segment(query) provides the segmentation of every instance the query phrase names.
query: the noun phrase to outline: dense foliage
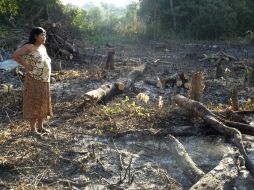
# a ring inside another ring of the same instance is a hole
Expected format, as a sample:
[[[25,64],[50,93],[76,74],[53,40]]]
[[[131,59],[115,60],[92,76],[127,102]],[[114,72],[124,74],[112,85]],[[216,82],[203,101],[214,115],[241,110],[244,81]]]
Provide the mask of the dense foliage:
[[[103,37],[107,36],[130,37],[143,37],[152,39],[167,38],[174,38],[207,39],[214,39],[218,40],[238,36],[242,36],[248,31],[254,31],[254,0],[183,0],[179,1],[173,0],[141,0],[137,3],[132,3],[124,9],[120,10],[112,5],[103,3],[100,7],[78,7],[70,5],[64,6],[60,0],[0,0],[0,24],[6,26],[15,27],[36,25],[43,20],[55,22],[60,22],[66,25],[74,35],[88,36],[93,37],[99,36]]]
[[[147,34],[157,35],[162,34],[166,35],[179,34],[185,37],[190,37],[196,39],[221,39],[224,37],[229,37],[244,34],[246,31],[254,29],[254,0],[183,0],[179,1],[173,0],[141,0],[139,13],[144,20],[146,24],[153,23]],[[152,30],[153,26],[157,29]]]

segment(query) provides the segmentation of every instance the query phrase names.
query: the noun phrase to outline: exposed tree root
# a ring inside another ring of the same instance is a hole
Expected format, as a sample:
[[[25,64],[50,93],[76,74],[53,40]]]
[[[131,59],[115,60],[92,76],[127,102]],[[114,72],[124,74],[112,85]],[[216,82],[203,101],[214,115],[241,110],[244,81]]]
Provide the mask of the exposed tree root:
[[[164,139],[169,142],[170,148],[172,150],[172,154],[175,158],[176,161],[181,169],[186,175],[190,181],[194,183],[198,181],[205,173],[199,168],[197,166],[191,158],[187,152],[184,147],[176,138],[171,135],[169,135]]]

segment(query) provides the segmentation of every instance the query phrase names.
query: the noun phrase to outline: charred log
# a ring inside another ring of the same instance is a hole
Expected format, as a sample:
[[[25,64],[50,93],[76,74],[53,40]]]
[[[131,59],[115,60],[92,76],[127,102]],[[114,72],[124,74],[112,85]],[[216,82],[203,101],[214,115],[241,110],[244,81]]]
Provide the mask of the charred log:
[[[150,84],[155,84],[157,87],[164,88],[168,86],[172,87],[177,86],[175,87],[182,88],[180,87],[187,89],[191,88],[190,87],[189,76],[185,73],[179,73],[181,74],[175,73],[175,74],[169,77],[163,78],[159,78],[158,76],[156,82],[150,82]]]
[[[143,64],[134,70],[129,73],[127,79],[126,89],[129,90],[129,88],[133,87],[134,84],[138,81],[142,80],[146,71],[147,71],[149,67],[148,63],[144,63],[146,64]]]
[[[220,117],[217,117],[218,121],[219,120],[226,125],[230,127],[232,127],[238,129],[241,133],[250,135],[254,136],[254,127],[250,125],[238,122],[231,121],[224,119]]]
[[[103,85],[99,88],[88,92],[84,95],[84,99],[83,106],[86,107],[93,105],[93,104],[102,102],[102,103],[110,99],[114,96],[119,94],[123,92],[124,88],[124,84],[122,83],[114,83],[116,84],[111,84]]]

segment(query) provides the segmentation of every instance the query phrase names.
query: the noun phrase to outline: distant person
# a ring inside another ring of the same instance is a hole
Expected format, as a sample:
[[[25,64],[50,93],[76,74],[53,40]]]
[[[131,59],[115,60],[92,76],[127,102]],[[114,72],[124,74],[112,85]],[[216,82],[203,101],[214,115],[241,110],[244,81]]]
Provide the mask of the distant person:
[[[30,121],[31,132],[40,133],[49,132],[49,130],[43,127],[43,120],[49,116],[52,116],[51,96],[50,91],[50,84],[51,64],[51,60],[47,53],[46,48],[44,45],[46,40],[46,32],[43,28],[39,27],[33,27],[30,33],[29,40],[21,47],[14,52],[13,57],[14,60],[25,68],[27,72],[25,79],[23,101],[23,119]]]

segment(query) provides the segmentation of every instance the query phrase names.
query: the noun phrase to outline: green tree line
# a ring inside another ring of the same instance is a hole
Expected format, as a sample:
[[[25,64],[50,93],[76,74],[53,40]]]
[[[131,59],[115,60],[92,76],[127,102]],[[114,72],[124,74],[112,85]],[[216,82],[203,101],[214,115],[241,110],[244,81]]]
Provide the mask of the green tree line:
[[[149,23],[155,23],[149,27],[153,27],[154,24],[157,31],[157,35],[165,34],[169,35],[175,34],[179,34],[185,37],[189,37],[195,39],[221,39],[225,37],[236,36],[244,34],[246,31],[254,29],[254,0],[183,0],[179,1],[173,0],[142,0],[140,6],[140,16],[145,20],[146,26]],[[149,29],[147,33],[151,35],[152,29]]]
[[[63,5],[60,0],[0,0],[0,26],[16,27],[36,25],[43,20],[65,23],[73,34],[76,35],[94,37],[110,36],[144,38],[152,39],[171,38],[184,38],[200,40],[202,39],[219,40],[231,37],[242,36],[248,31],[254,31],[254,0],[159,0],[141,0],[137,3],[134,2],[126,7],[122,15],[117,14],[115,11],[116,7],[105,3],[98,7],[93,7],[88,9],[69,5]]]

